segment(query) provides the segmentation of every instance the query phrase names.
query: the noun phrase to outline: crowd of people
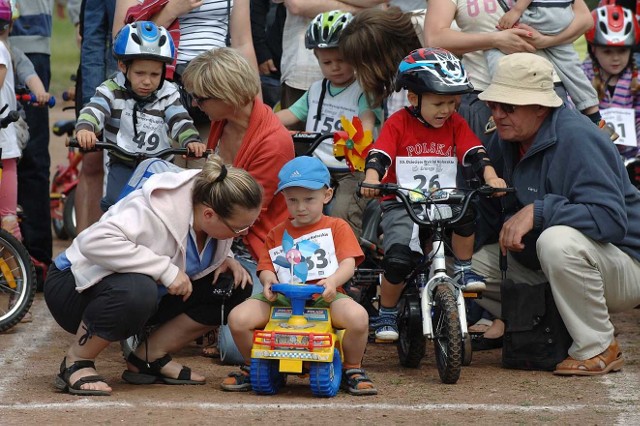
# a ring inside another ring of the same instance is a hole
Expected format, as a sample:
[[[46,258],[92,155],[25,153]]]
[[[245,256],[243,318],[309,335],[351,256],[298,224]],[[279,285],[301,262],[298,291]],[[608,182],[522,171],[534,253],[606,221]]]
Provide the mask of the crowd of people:
[[[312,306],[329,308],[334,327],[345,330],[342,387],[352,395],[375,395],[378,391],[364,368],[367,339],[398,340],[397,304],[409,273],[424,255],[428,239],[392,196],[381,199],[384,256],[378,315],[372,318],[342,290],[364,257],[358,242],[365,203],[379,195],[374,189],[358,189],[358,183],[394,183],[413,188],[437,178],[439,188],[465,187],[469,176],[495,188],[515,187],[516,191],[478,200],[451,234],[451,273],[461,290],[482,292],[468,327],[478,335],[473,350],[500,348],[505,331],[499,292],[506,260],[509,278],[525,286],[549,282],[555,303],[573,342],[554,375],[598,375],[620,370],[624,361],[609,314],[640,306],[640,192],[630,180],[623,159],[636,157],[640,143],[640,97],[635,54],[640,34],[635,7],[607,2],[590,11],[584,2],[514,2],[511,9],[474,7],[464,0],[394,1],[254,0],[69,0],[70,15],[78,25],[81,49],[76,136],[86,149],[102,138],[133,153],[151,153],[172,145],[185,146],[198,158],[213,150],[196,168],[151,176],[142,187],[123,198],[118,196],[135,166],[114,154],[93,153],[84,157],[76,201],[79,234],[65,251],[52,260],[48,183],[49,158],[46,108],[26,107],[30,138],[23,151],[13,145],[12,128],[0,131],[5,173],[0,192],[1,226],[22,238],[33,257],[49,268],[43,294],[55,321],[74,336],[56,377],[57,388],[76,395],[111,395],[112,388],[96,371],[95,360],[110,343],[145,333],[144,341],[127,357],[123,379],[130,384],[204,384],[207,378],[170,358],[188,343],[226,323],[233,339],[220,351],[236,348],[244,363],[220,383],[225,391],[251,390],[249,364],[253,330],[265,327],[271,307],[288,303],[271,291],[272,284],[292,278],[272,255],[286,234],[302,239],[324,230],[334,237],[317,239],[328,258],[327,266],[307,279],[326,288]],[[0,100],[15,106],[14,81],[21,80],[45,103],[50,76],[50,43],[53,0],[0,0]],[[343,130],[340,117],[357,118],[374,137],[361,171],[334,155],[331,143],[323,142],[312,157],[296,157],[289,129],[331,133]],[[209,290],[223,280],[233,281],[233,293],[223,301]],[[13,70],[14,48],[21,49],[32,64],[28,71]],[[588,57],[581,64],[572,43],[585,33]],[[19,227],[12,221],[19,203],[26,217]],[[41,18],[42,26],[24,24]]]

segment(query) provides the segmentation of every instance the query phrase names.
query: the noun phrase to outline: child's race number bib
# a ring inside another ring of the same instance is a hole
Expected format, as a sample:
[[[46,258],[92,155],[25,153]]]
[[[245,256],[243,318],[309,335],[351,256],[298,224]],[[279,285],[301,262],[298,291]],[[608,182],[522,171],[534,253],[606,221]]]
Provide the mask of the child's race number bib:
[[[403,187],[419,190],[409,192],[409,196],[412,201],[419,201],[424,199],[420,192],[428,193],[436,191],[442,188],[456,188],[457,159],[454,157],[396,157],[396,172],[398,184]]]
[[[163,117],[138,112],[136,118],[137,125],[136,128],[137,132],[134,132],[132,115],[134,111],[126,110],[122,112],[121,126],[129,128],[128,131],[122,131],[118,133],[118,145],[125,149],[126,151],[134,153],[138,152],[150,154],[169,147],[170,141],[167,131],[166,124]],[[126,134],[130,134],[129,138],[124,137]],[[133,138],[130,137],[135,134]]]
[[[607,122],[607,126],[611,126],[620,137],[614,142],[616,144],[635,147],[637,144],[637,139],[635,117],[635,112],[633,108],[628,108],[610,107],[612,108],[601,109],[600,112],[603,119]]]
[[[295,244],[303,240],[309,240],[315,243],[319,246],[312,255],[304,257],[308,268],[307,282],[311,281],[323,279],[335,273],[338,268],[338,264],[332,231],[329,227],[299,237],[293,240]],[[279,282],[286,283],[292,283],[291,270],[273,263]],[[268,251],[272,262],[279,256],[286,256],[281,245]]]

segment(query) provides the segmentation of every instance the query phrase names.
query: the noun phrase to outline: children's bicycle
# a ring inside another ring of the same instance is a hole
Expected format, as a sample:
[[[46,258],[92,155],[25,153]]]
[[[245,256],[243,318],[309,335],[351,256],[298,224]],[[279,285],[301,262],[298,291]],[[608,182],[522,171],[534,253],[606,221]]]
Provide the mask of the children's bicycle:
[[[69,147],[67,157],[67,164],[59,164],[53,177],[51,182],[50,201],[50,206],[52,225],[56,237],[63,240],[72,239],[77,235],[75,209],[75,190],[78,183],[79,167],[83,157],[82,153]],[[75,119],[56,121],[52,127],[53,133],[57,136],[66,136],[67,141],[73,136],[75,129]]]
[[[494,188],[486,186],[467,191],[457,190],[453,193],[441,190],[433,193],[426,193],[419,189],[404,188],[394,184],[375,184],[361,183],[361,187],[379,190],[382,195],[395,195],[405,208],[412,220],[420,226],[431,228],[433,232],[432,241],[432,250],[410,274],[398,306],[398,324],[399,336],[397,347],[401,365],[412,368],[418,366],[426,351],[426,339],[433,341],[437,368],[442,383],[453,384],[457,382],[463,365],[469,365],[472,357],[471,340],[467,328],[465,298],[477,298],[479,294],[463,292],[455,279],[447,274],[445,258],[446,230],[463,218],[475,194],[488,195],[498,192],[513,192],[512,188]],[[419,207],[423,209],[423,218],[414,209]]]
[[[18,323],[29,310],[33,302],[37,286],[35,269],[28,252],[22,243],[7,231],[0,229],[0,332],[6,331]],[[15,111],[10,111],[8,115],[0,121],[0,128],[5,128],[11,123],[19,120],[19,114]],[[1,157],[2,151],[0,147],[0,182],[2,177],[2,164]],[[6,105],[0,112],[0,114],[6,110]]]

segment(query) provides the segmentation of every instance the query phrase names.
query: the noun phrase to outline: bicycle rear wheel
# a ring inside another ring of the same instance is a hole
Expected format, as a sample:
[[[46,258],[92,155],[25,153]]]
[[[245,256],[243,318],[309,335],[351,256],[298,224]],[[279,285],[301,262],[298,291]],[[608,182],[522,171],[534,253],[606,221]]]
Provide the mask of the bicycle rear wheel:
[[[76,210],[75,212],[75,194],[76,190],[75,188],[68,193],[64,203],[63,216],[64,229],[69,238],[72,239],[76,237],[77,235]]]
[[[437,367],[440,378],[443,383],[452,384],[456,383],[459,378],[461,370],[463,358],[462,334],[459,316],[455,296],[450,288],[445,285],[441,285],[436,288],[434,299],[433,315],[434,333],[434,349]]]
[[[33,302],[36,290],[36,275],[34,266],[25,247],[9,232],[0,229],[0,332],[8,330],[20,321],[29,310]]]

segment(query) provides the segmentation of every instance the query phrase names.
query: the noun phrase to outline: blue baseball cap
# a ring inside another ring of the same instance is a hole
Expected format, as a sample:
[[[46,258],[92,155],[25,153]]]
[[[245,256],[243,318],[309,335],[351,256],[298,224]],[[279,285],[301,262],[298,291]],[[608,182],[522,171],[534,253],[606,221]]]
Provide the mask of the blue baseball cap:
[[[330,187],[330,174],[327,168],[320,159],[315,157],[303,156],[292,159],[284,165],[278,174],[279,182],[276,194],[286,188],[293,187],[301,187],[313,190],[317,190],[326,187]]]

